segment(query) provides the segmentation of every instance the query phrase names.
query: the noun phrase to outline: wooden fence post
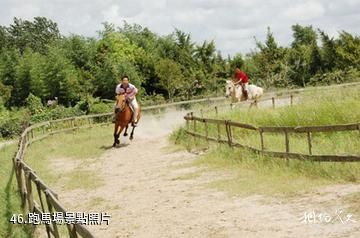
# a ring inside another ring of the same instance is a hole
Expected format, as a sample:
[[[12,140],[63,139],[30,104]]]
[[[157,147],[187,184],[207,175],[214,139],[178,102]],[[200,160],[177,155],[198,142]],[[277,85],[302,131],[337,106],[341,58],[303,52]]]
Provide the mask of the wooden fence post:
[[[42,211],[43,214],[46,210],[45,209],[44,202],[42,197],[41,190],[39,183],[39,182],[36,178],[35,182],[38,194],[38,196],[39,198]],[[48,237],[49,238],[51,237],[50,232],[50,228],[48,224],[45,224],[46,230]]]
[[[226,131],[228,140],[228,144],[231,148],[232,144],[232,140],[231,127],[228,120],[226,120],[225,123]]]
[[[217,140],[220,141],[221,139],[221,138],[220,123],[216,123],[217,125]],[[219,107],[215,106],[216,117],[218,120],[218,108]]]
[[[290,105],[293,106],[293,94],[291,94],[290,97]]]
[[[20,183],[19,185],[21,198],[22,206],[23,208],[25,204],[25,192],[24,181],[23,176],[24,178],[23,169],[21,163],[19,163],[18,170],[19,176],[18,174]]]
[[[32,189],[32,185],[30,175],[30,171],[27,171],[26,174],[25,174],[27,195],[28,205],[29,212],[32,213],[34,210],[34,202]]]
[[[285,141],[286,153],[286,157],[287,161],[289,159],[288,156],[289,151],[290,153],[289,142],[289,137],[288,132],[289,131],[285,130]]]
[[[188,112],[186,116],[187,117],[186,122],[186,126],[188,132],[190,128],[189,123],[189,118],[188,118],[190,115]]]
[[[46,190],[45,193],[47,203],[49,212],[51,215],[54,214],[53,209],[53,207],[49,198],[49,191]],[[53,221],[51,222],[54,233],[55,238],[60,238],[59,232],[57,226],[56,222]]]
[[[206,120],[203,121],[205,125],[205,133],[207,144],[208,148],[209,147],[209,143],[208,130],[208,125],[206,121]]]
[[[18,186],[18,190],[20,194],[21,197],[21,184],[22,180],[21,182],[20,172],[21,168],[20,170],[20,164],[18,158],[15,158],[14,162],[15,168],[15,173],[17,181]]]
[[[311,136],[311,132],[307,132],[308,146],[309,151],[309,155],[312,155],[312,147]]]
[[[264,144],[263,131],[260,127],[259,129],[260,133],[261,145],[261,151],[264,152]]]
[[[272,108],[275,109],[275,99],[276,98],[272,97]]]

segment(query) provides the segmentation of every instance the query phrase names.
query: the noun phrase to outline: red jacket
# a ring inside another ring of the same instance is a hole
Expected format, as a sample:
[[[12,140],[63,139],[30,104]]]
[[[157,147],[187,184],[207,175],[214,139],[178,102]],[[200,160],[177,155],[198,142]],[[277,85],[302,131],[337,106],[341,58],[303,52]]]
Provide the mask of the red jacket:
[[[242,71],[238,69],[235,70],[234,78],[238,81],[242,83],[248,83],[249,81],[248,76]]]

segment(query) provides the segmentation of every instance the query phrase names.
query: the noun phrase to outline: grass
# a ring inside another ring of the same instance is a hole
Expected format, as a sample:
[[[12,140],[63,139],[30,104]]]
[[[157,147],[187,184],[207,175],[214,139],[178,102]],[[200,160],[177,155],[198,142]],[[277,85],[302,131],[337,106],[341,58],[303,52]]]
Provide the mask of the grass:
[[[33,143],[29,148],[26,155],[26,161],[49,186],[56,185],[63,185],[64,189],[68,190],[77,189],[85,189],[90,190],[102,185],[102,178],[98,176],[95,172],[87,169],[88,165],[95,162],[95,160],[108,149],[110,149],[112,144],[111,128],[96,127],[94,128],[85,130],[85,129],[75,133],[64,133],[48,137],[42,141]],[[51,165],[54,161],[58,161],[61,163],[66,163],[69,168],[66,169],[69,171],[54,171],[53,165]],[[107,131],[110,133],[103,133]]]
[[[221,170],[225,173],[231,173],[234,177],[218,181],[211,185],[227,191],[233,194],[263,194],[281,196],[289,196],[308,191],[323,185],[337,183],[360,183],[360,163],[352,163],[316,162],[292,160],[288,163],[282,159],[263,156],[241,149],[234,149],[210,143],[210,150],[197,161],[197,165],[206,166],[211,169]],[[318,125],[352,123],[360,122],[360,94],[358,94],[359,87],[350,88],[325,91],[312,91],[312,97],[302,98],[298,105],[281,107],[276,109],[266,108],[250,110],[241,108],[220,114],[219,118],[251,124],[257,126],[285,126]],[[350,132],[324,133],[313,133],[312,137],[313,147],[313,154],[359,154],[360,138],[358,130]],[[203,139],[195,139],[185,134],[184,127],[171,134],[171,139],[177,146],[181,145],[189,150],[209,147]],[[258,132],[237,128],[233,130],[234,141],[260,149],[260,138]],[[285,151],[284,134],[264,133],[266,150]],[[290,134],[290,152],[308,153],[306,134]],[[209,136],[217,138],[217,127],[209,124]],[[204,125],[197,123],[197,132],[205,135]],[[226,139],[225,128],[220,128],[222,138]],[[216,117],[211,113],[203,116],[210,117]]]
[[[12,158],[17,149],[17,145],[10,145],[4,147],[0,149],[0,237],[17,238],[23,238],[32,237],[32,232],[30,226],[18,225],[19,224],[14,225],[9,222],[10,219],[13,214],[25,214],[21,207],[21,203],[19,194],[17,190],[17,184],[15,174],[14,174]]]

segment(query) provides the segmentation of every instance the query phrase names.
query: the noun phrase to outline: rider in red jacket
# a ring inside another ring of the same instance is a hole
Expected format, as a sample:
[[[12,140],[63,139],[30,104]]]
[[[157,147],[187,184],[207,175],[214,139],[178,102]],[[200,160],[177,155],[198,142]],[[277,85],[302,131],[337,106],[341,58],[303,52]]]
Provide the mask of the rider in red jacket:
[[[236,84],[240,84],[242,88],[242,90],[246,99],[248,98],[248,87],[249,79],[245,72],[241,71],[239,66],[237,66],[234,73],[234,83]]]

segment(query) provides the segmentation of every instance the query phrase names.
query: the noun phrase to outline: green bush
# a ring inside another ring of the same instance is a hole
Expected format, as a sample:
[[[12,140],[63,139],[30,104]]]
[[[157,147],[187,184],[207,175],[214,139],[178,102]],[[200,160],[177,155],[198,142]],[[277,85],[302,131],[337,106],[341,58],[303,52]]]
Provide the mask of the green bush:
[[[41,113],[33,115],[30,120],[31,124],[49,120],[53,120],[60,119],[68,117],[80,116],[85,114],[85,112],[84,112],[77,107],[69,107],[67,108],[63,106],[57,106],[54,108],[48,109],[44,111]]]
[[[162,104],[166,103],[166,102],[165,98],[161,95],[159,94],[153,94],[151,95],[146,95],[142,97],[140,101],[142,107],[143,106],[148,106]]]
[[[317,74],[315,76],[310,79],[310,84],[315,86],[318,85],[325,85],[338,84],[342,83],[360,81],[360,71],[354,68],[349,68],[351,69],[343,70],[333,70],[335,71],[325,73]]]
[[[12,138],[21,134],[22,130],[28,125],[30,119],[30,115],[28,111],[24,109],[17,111],[1,111],[0,114],[0,137],[7,138]]]
[[[96,114],[112,112],[113,108],[112,104],[100,102],[101,103],[96,103],[90,106],[90,114]]]
[[[44,111],[44,107],[42,103],[40,98],[38,97],[37,97],[31,93],[30,93],[28,97],[26,99],[26,105],[29,110],[32,114],[36,114],[40,113]]]

